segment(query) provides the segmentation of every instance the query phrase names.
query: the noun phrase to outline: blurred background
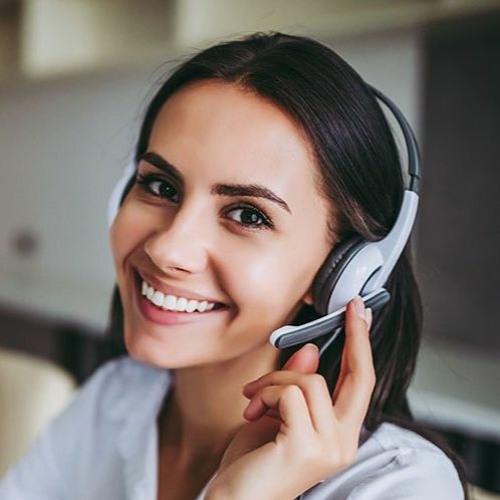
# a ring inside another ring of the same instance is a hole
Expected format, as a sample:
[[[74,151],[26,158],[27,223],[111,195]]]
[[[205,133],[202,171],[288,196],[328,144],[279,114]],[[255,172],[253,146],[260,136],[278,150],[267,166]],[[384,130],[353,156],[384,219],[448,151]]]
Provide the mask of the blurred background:
[[[334,48],[370,82],[394,99],[414,127],[422,147],[424,179],[421,209],[413,241],[425,308],[425,338],[416,378],[410,391],[414,415],[444,435],[465,460],[471,482],[500,493],[500,231],[500,167],[500,0],[489,0],[117,0],[0,0],[0,451],[0,476],[45,424],[31,420],[23,442],[14,442],[12,425],[28,415],[43,414],[49,419],[104,359],[107,345],[106,328],[114,272],[108,246],[106,207],[109,194],[133,150],[142,112],[158,81],[181,59],[214,42],[260,30],[277,30],[313,36]],[[49,403],[40,401],[46,375]],[[12,396],[24,394],[30,401],[12,403]],[[45,405],[45,413],[35,405]]]

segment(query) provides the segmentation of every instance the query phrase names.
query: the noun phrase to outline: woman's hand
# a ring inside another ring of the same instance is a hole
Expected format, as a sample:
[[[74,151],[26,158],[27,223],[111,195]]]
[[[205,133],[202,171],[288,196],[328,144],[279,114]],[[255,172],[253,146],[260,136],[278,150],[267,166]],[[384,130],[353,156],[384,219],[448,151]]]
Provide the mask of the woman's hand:
[[[346,337],[339,378],[332,398],[323,377],[315,373],[319,363],[317,347],[310,343],[294,354],[280,371],[274,371],[246,385],[242,393],[251,400],[243,414],[249,422],[237,434],[227,449],[216,475],[207,490],[206,499],[255,500],[279,500],[292,499],[321,481],[345,468],[354,461],[357,450],[360,430],[365,417],[375,382],[375,378],[369,339],[369,329],[371,325],[371,310],[365,311],[361,299],[355,299],[348,304],[346,315]]]

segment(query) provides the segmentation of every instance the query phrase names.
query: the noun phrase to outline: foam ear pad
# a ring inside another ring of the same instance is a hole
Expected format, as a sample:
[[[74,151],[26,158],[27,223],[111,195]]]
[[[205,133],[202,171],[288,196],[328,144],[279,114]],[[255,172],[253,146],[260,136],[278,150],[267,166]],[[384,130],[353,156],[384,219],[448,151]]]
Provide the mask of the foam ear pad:
[[[126,195],[130,190],[135,179],[136,169],[135,163],[131,161],[126,166],[120,178],[114,187],[108,201],[108,227],[111,226],[122,203]]]
[[[370,243],[359,236],[347,240],[336,246],[328,256],[316,275],[312,285],[312,292],[314,307],[317,312],[323,315],[328,313],[328,305],[332,294],[340,276],[354,256],[364,247]]]

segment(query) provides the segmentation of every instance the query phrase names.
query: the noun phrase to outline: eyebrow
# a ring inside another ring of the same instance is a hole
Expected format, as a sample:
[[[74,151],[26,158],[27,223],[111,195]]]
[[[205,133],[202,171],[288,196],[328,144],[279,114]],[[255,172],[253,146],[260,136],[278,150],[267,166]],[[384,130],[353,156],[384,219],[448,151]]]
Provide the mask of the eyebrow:
[[[215,194],[223,196],[233,197],[238,196],[246,196],[266,199],[277,204],[290,213],[292,213],[287,203],[268,188],[264,186],[256,184],[215,184],[211,190],[211,194]],[[184,176],[175,166],[154,152],[149,151],[139,156],[139,161],[143,160],[168,174],[181,184],[184,184]]]
[[[184,182],[184,177],[179,170],[156,153],[150,151],[144,153],[139,156],[138,161],[144,161],[163,171],[173,177],[176,182],[183,184]]]

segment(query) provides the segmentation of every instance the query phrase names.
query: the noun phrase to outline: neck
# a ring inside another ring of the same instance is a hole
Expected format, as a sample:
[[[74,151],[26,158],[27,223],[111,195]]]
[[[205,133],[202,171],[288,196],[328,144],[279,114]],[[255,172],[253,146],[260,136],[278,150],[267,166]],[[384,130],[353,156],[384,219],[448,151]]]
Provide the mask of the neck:
[[[207,457],[215,457],[220,459],[230,441],[241,426],[246,422],[242,415],[248,401],[242,394],[242,389],[245,384],[276,368],[278,353],[269,344],[242,357],[219,363],[175,370],[174,376],[174,388],[161,413],[159,421],[161,439],[164,446],[174,446],[177,450],[179,461],[186,463],[194,463]]]

